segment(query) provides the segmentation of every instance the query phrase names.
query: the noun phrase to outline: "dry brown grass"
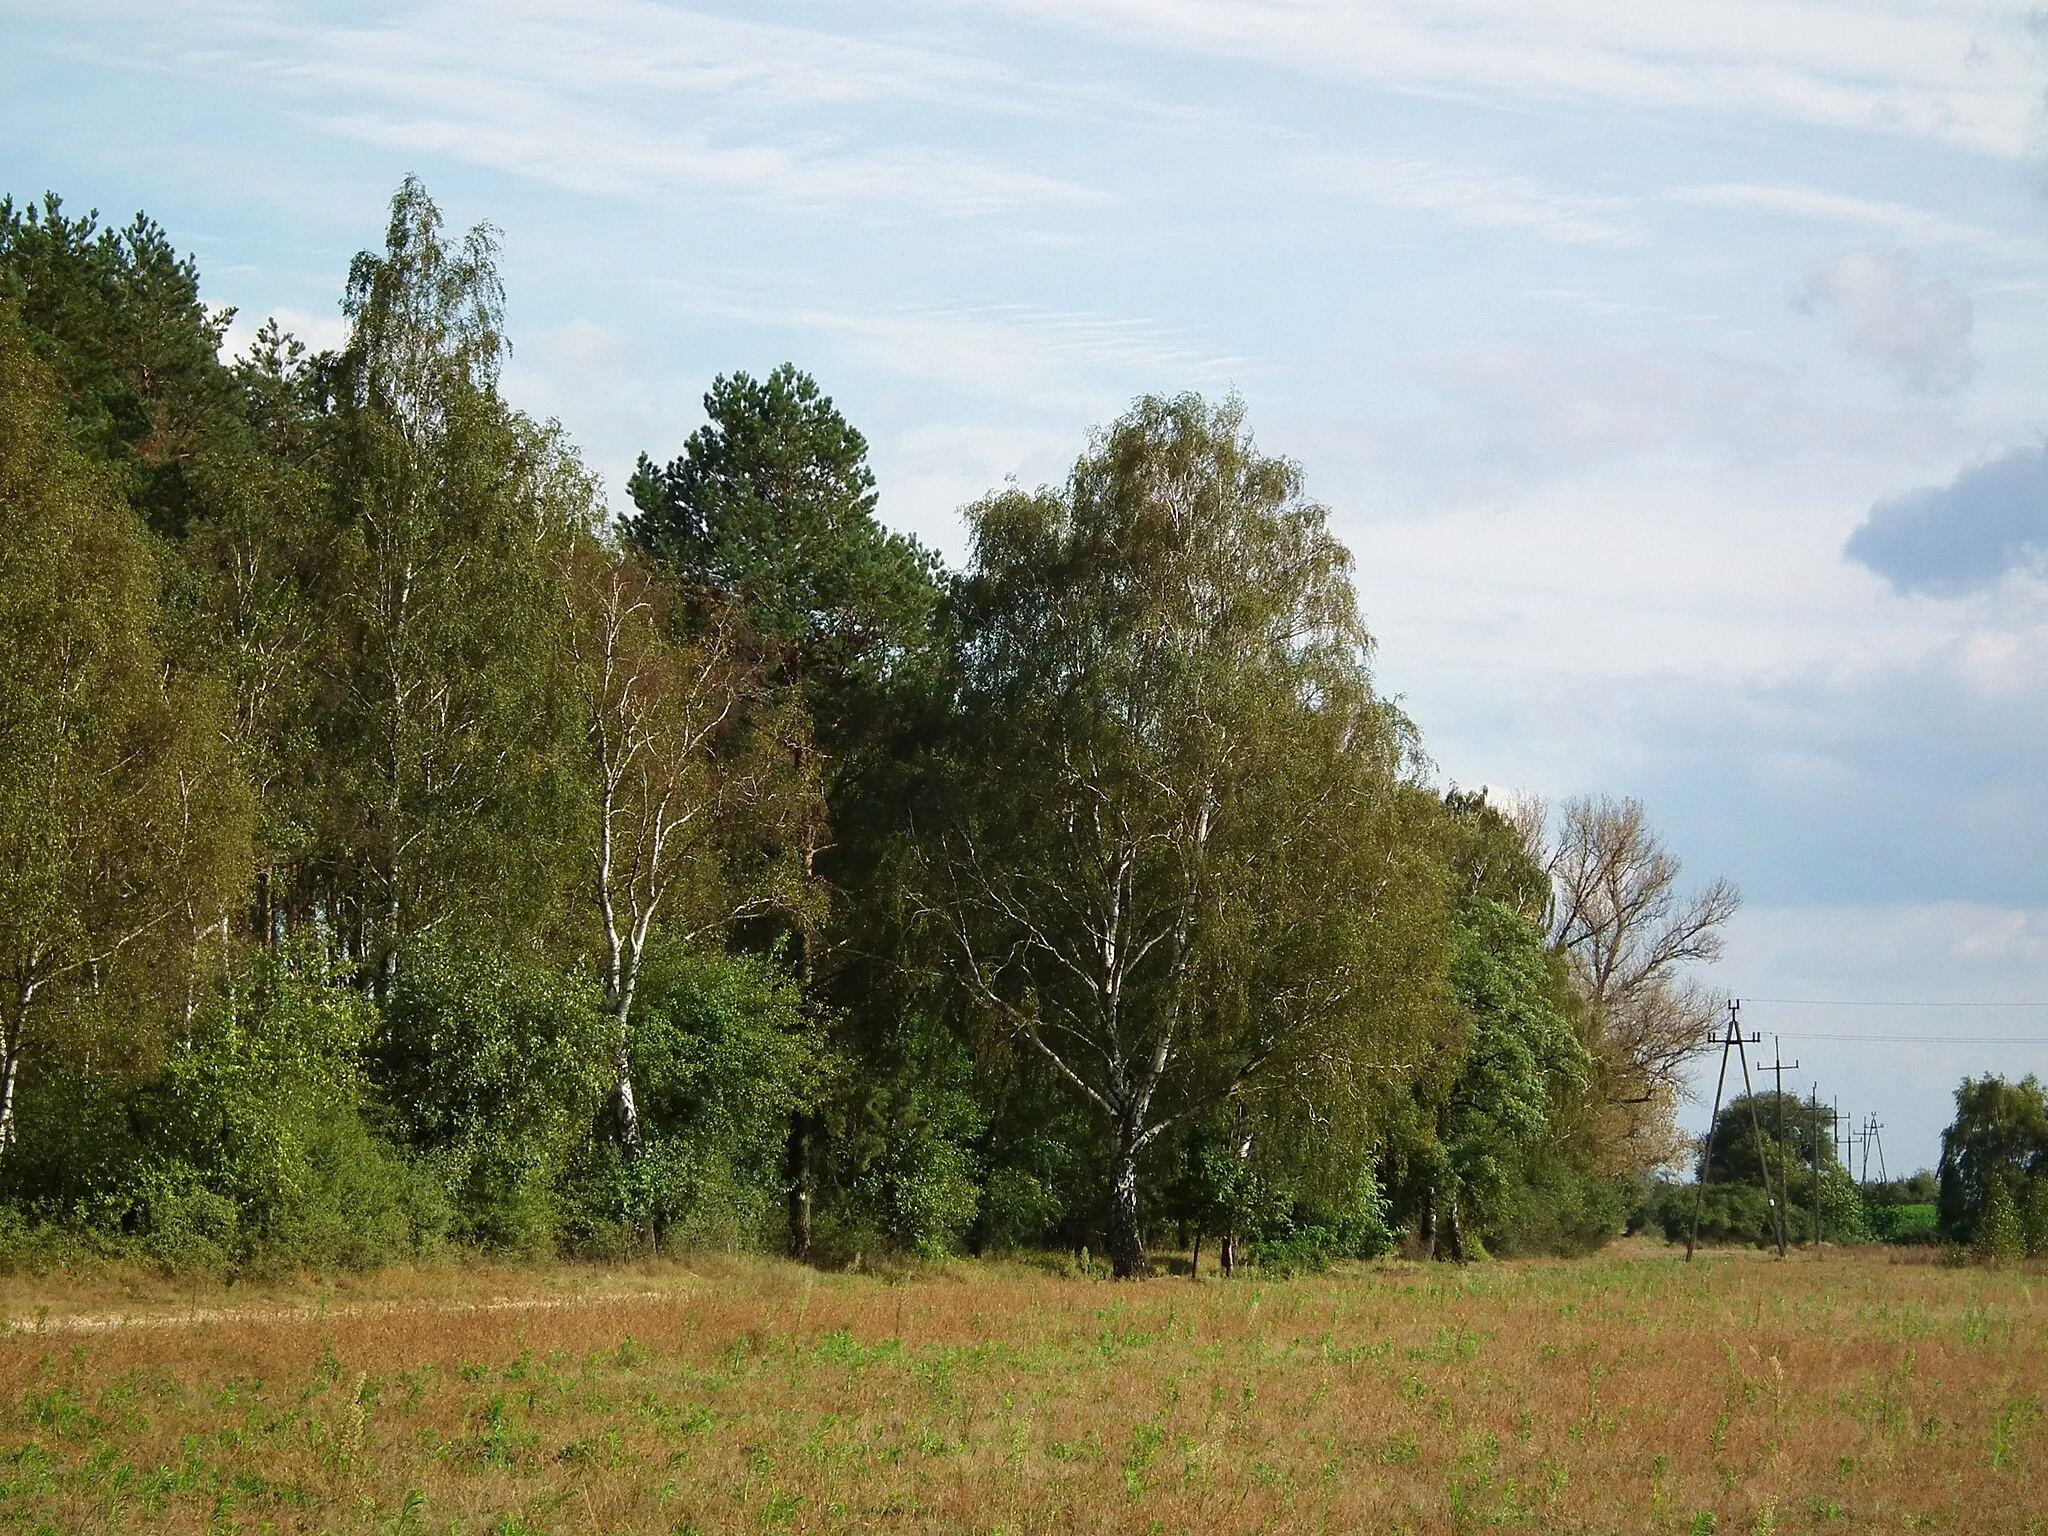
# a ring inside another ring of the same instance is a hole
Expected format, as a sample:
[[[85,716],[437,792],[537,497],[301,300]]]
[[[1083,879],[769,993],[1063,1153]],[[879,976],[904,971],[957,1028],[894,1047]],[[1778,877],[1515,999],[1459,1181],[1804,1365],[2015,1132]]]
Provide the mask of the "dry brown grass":
[[[2039,1274],[1832,1254],[1822,1263],[1717,1257],[1686,1267],[1660,1247],[1587,1261],[1426,1268],[1398,1263],[1293,1283],[1158,1280],[1122,1286],[1009,1266],[961,1267],[891,1281],[731,1259],[617,1270],[443,1271],[379,1277],[341,1295],[281,1286],[264,1298],[135,1286],[125,1295],[7,1281],[0,1301],[23,1326],[0,1340],[0,1527],[29,1530],[436,1532],[1057,1531],[2048,1531],[2048,1340]],[[106,1326],[122,1310],[153,1322]]]

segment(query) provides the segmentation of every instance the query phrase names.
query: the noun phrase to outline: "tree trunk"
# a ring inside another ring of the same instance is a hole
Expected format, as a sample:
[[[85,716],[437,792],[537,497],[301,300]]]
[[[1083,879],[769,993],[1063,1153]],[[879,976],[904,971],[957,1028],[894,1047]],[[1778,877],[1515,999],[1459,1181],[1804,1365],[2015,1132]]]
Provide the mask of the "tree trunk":
[[[1453,1197],[1445,1202],[1442,1221],[1448,1255],[1455,1262],[1462,1263],[1466,1261],[1465,1246],[1463,1242],[1461,1222],[1457,1200]]]
[[[1194,1234],[1191,1262],[1190,1279],[1199,1279],[1199,1263],[1203,1232],[1198,1227]]]
[[[642,1133],[631,1069],[627,1032],[624,1019],[615,1019],[614,1064],[615,1084],[613,1098],[616,1129],[623,1158],[628,1165],[636,1161],[642,1153]]]
[[[0,1045],[0,1081],[0,1156],[11,1148],[16,1136],[16,1089],[29,1009],[37,983],[28,982],[20,985],[10,1024]]]
[[[1219,1266],[1221,1274],[1227,1279],[1235,1274],[1237,1250],[1237,1236],[1234,1225],[1224,1231],[1219,1241]]]
[[[389,1001],[391,991],[399,966],[399,949],[398,936],[401,907],[397,884],[398,877],[395,865],[391,873],[391,886],[386,904],[385,929],[374,988],[374,998],[380,1005]]]
[[[1114,1278],[1122,1279],[1136,1278],[1144,1272],[1145,1264],[1138,1204],[1138,1150],[1130,1133],[1120,1128],[1112,1155],[1108,1220],[1108,1244]]]
[[[1434,1259],[1437,1245],[1438,1229],[1436,1190],[1433,1182],[1423,1191],[1422,1208],[1418,1228],[1418,1236],[1421,1248],[1421,1258],[1426,1262]]]
[[[808,1177],[810,1145],[810,1119],[799,1111],[791,1116],[786,1153],[788,1241],[790,1257],[800,1260],[807,1258],[811,1239],[811,1202]]]

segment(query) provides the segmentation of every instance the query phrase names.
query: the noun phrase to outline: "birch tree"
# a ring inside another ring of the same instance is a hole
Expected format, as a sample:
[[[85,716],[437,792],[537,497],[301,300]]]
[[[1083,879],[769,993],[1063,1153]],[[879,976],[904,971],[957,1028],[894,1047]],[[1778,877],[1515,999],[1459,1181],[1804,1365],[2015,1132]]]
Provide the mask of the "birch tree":
[[[673,636],[674,593],[657,576],[592,540],[575,549],[568,586],[570,651],[583,721],[594,812],[590,878],[602,940],[601,976],[611,1028],[612,1101],[617,1138],[629,1161],[641,1153],[642,1132],[629,1052],[632,1009],[642,969],[659,924],[678,943],[767,907],[779,895],[772,866],[773,822],[802,800],[776,746],[780,733],[763,720],[765,680],[740,650],[729,628],[713,622],[686,641]]]
[[[1170,1125],[1247,1089],[1290,1055],[1347,1055],[1367,995],[1369,937],[1386,866],[1367,850],[1368,832],[1396,784],[1406,737],[1397,716],[1373,696],[1346,553],[1290,465],[1256,451],[1235,402],[1217,409],[1193,397],[1144,400],[1094,442],[1062,492],[1003,493],[970,509],[974,560],[956,595],[969,809],[935,841],[926,903],[970,995],[1099,1114],[1109,1148],[1107,1229],[1114,1272],[1132,1276],[1144,1266],[1139,1184],[1144,1153]]]
[[[380,996],[387,992],[407,939],[442,925],[464,907],[484,921],[541,894],[550,816],[527,813],[547,790],[567,723],[556,703],[561,613],[558,584],[566,541],[595,521],[595,487],[553,430],[513,413],[495,393],[505,347],[495,231],[480,226],[456,244],[444,238],[440,212],[415,179],[394,196],[385,250],[354,258],[344,306],[353,328],[336,365],[331,467],[339,514],[328,596],[334,629],[333,697],[325,713],[339,826],[328,837],[358,851],[364,953]]]
[[[157,938],[217,922],[246,877],[250,809],[212,699],[202,686],[167,669],[158,646],[155,571],[147,536],[110,477],[74,451],[55,382],[33,357],[22,326],[0,310],[0,654],[0,938],[0,1155],[14,1141],[18,1088],[24,1064],[46,1040],[38,1033],[62,1016],[66,994],[111,987],[116,964]]]

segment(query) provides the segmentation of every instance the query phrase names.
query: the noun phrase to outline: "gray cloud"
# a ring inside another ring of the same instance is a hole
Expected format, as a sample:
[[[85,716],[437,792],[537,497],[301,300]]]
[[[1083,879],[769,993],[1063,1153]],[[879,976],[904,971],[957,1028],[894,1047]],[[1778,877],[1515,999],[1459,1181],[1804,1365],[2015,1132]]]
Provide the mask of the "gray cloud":
[[[1844,553],[1886,578],[1897,591],[1953,596],[1990,586],[2009,571],[2040,569],[2048,555],[2048,445],[2013,450],[1988,463],[1963,471],[1949,485],[1915,490],[1880,500],[1850,538]]]
[[[1969,344],[1974,312],[1970,300],[1947,281],[1915,282],[1911,260],[1903,255],[1857,252],[1815,269],[1810,275],[1801,306],[1811,311],[1827,310],[1837,315],[1845,344],[1899,376],[1915,390],[1944,393],[1968,382],[1976,366]]]

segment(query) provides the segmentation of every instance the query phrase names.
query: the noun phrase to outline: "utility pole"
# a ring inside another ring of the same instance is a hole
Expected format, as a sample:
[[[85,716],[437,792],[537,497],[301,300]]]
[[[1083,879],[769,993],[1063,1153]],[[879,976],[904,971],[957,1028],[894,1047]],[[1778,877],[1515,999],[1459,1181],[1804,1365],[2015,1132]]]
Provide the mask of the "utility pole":
[[[1753,1132],[1761,1153],[1763,1141],[1746,1054],[1746,1044],[1760,1043],[1760,1035],[1744,1036],[1739,1025],[1739,1000],[1731,999],[1725,1033],[1721,1038],[1722,1054],[1713,1108],[1696,1183],[1695,1208],[1687,1245],[1687,1261],[1691,1262],[1696,1247],[1705,1187],[1710,1169],[1714,1138],[1727,1075],[1728,1056],[1731,1049],[1735,1052],[1743,1073],[1744,1092],[1752,1120]],[[1777,1212],[1777,1197],[1770,1189],[1766,1171],[1766,1194],[1775,1216]]]
[[[1869,1143],[1875,1145],[1880,1165],[1880,1183],[1889,1183],[1879,1131],[1884,1127],[1872,1110],[1868,1128]],[[1867,1148],[1866,1150],[1866,1176],[1867,1174]]]
[[[1787,1256],[1788,1239],[1789,1171],[1785,1164],[1790,1142],[1786,1127],[1782,1081],[1783,1070],[1799,1068],[1800,1062],[1786,1063],[1782,1061],[1781,1040],[1774,1035],[1774,1062],[1759,1065],[1759,1071],[1773,1074],[1775,1081],[1775,1117],[1770,1160],[1778,1165],[1779,1187],[1776,1215],[1778,1248],[1781,1259]],[[1765,1163],[1766,1186],[1769,1187],[1770,1165]],[[1759,1151],[1762,1155],[1766,1149],[1760,1145]]]
[[[1815,1258],[1819,1257],[1823,1234],[1822,1227],[1820,1113],[1815,1082],[1810,1094],[1813,1177],[1813,1243]]]

